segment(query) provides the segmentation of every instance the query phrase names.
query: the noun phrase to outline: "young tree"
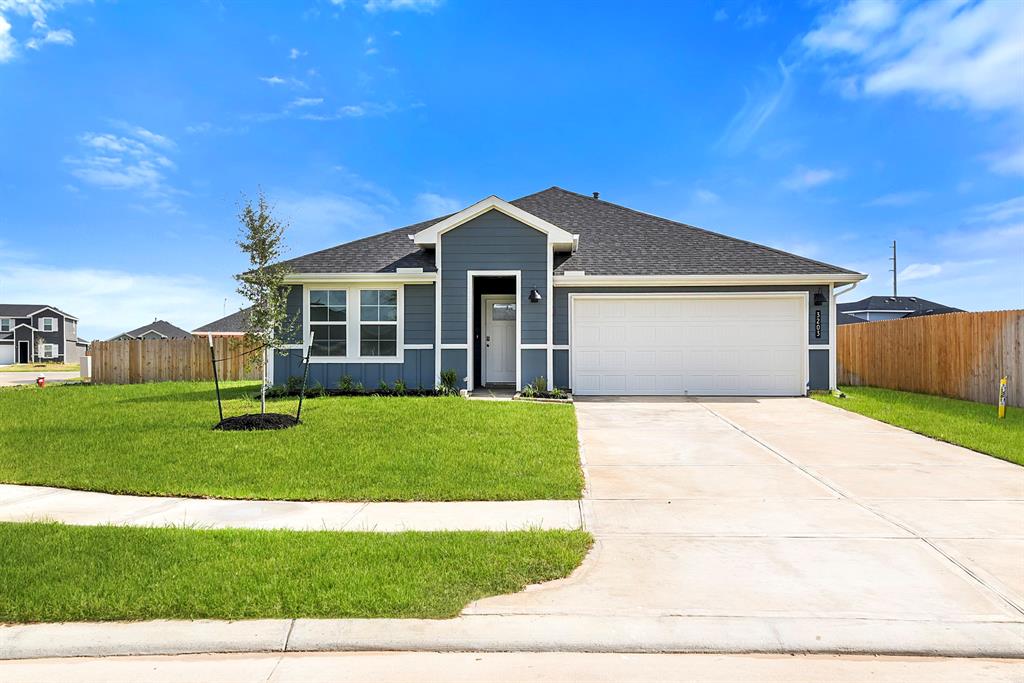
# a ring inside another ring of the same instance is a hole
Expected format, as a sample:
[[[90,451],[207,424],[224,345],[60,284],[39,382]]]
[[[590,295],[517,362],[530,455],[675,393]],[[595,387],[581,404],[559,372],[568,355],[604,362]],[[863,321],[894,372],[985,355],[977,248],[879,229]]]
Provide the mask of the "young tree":
[[[266,389],[269,383],[268,372],[269,358],[273,348],[283,343],[282,335],[288,325],[287,304],[287,289],[284,280],[289,270],[279,262],[285,251],[284,234],[287,225],[274,218],[263,191],[259,190],[255,207],[251,201],[243,197],[243,204],[238,217],[241,224],[237,244],[247,256],[251,266],[249,270],[234,277],[240,283],[236,291],[252,304],[244,339],[246,349],[262,349],[262,354],[249,356],[250,367],[262,360],[261,415],[266,413]]]

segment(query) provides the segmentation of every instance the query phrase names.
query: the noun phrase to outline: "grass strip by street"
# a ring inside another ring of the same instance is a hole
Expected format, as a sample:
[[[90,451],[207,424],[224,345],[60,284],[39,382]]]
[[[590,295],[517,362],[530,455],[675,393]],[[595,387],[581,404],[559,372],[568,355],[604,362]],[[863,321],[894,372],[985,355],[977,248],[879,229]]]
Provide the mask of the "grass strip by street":
[[[458,398],[366,397],[324,397],[304,401],[301,425],[291,429],[256,432],[225,432],[211,430],[218,420],[213,384],[168,382],[136,385],[85,385],[0,389],[0,482],[43,485],[116,493],[231,498],[303,500],[515,500],[579,498],[583,483],[579,462],[575,414],[572,406],[513,402],[470,401]],[[241,382],[223,387],[225,417],[260,411],[252,396],[257,384]],[[267,411],[294,413],[297,398],[270,401]]]
[[[23,363],[19,364],[0,365],[0,372],[37,372],[42,374],[54,372],[80,372],[80,364],[46,363]]]
[[[958,445],[1024,466],[1024,409],[1008,407],[1005,419],[998,419],[996,406],[963,400],[881,388],[858,387],[841,387],[847,398],[838,398],[829,394],[814,394],[817,400],[937,439]]]
[[[202,530],[183,528],[78,527],[52,523],[0,524],[0,623],[174,619],[330,618],[452,618],[469,602],[487,596],[519,591],[529,584],[565,577],[579,565],[592,543],[591,535],[582,531],[442,532],[371,533],[228,530]]]

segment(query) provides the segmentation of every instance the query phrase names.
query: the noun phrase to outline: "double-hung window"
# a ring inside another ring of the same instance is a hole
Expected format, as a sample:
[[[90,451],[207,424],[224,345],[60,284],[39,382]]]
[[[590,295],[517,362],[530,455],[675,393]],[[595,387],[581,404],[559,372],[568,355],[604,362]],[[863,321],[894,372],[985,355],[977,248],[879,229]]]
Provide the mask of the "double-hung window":
[[[9,332],[13,327],[13,319],[9,318],[0,318],[0,332]]]
[[[347,290],[311,290],[309,294],[309,306],[310,330],[313,334],[313,341],[311,349],[311,356],[342,357],[347,356]]]
[[[39,319],[40,330],[44,332],[52,332],[57,330],[57,322],[56,318],[50,317],[44,317]]]
[[[49,359],[55,358],[57,355],[57,344],[41,344],[41,354],[42,358]]]
[[[367,357],[394,357],[398,355],[397,343],[398,311],[398,293],[396,289],[365,289],[360,291],[360,326],[359,330],[360,356]]]

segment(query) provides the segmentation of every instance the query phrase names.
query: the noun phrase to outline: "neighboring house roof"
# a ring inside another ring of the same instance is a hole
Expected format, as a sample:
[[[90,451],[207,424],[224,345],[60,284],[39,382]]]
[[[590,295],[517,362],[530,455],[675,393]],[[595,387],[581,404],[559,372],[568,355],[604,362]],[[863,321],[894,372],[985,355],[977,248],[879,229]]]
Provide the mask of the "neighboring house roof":
[[[819,274],[858,275],[852,271],[747,241],[730,237],[559,188],[553,187],[509,203],[579,238],[577,251],[555,254],[554,272],[585,271],[587,275],[802,275]],[[434,250],[418,248],[409,237],[451,217],[444,216],[301,256],[284,262],[295,273],[347,273],[396,272],[400,268],[422,268],[427,272],[435,271]]]
[[[75,317],[53,306],[42,304],[0,304],[0,318],[17,318],[28,317],[38,312],[45,310],[51,310],[73,320],[78,320]]]
[[[865,319],[854,316],[837,310],[836,319],[837,325],[841,325],[859,323],[865,323],[870,322]]]
[[[251,314],[251,307],[243,309],[200,327],[193,330],[193,334],[204,334],[208,333],[219,334],[244,334]]]
[[[837,303],[837,310],[847,312],[877,311],[882,312],[913,312],[929,310],[936,312],[963,312],[962,309],[953,308],[918,297],[906,296],[872,296],[853,302]]]
[[[945,314],[951,313],[964,312],[962,310],[939,305],[937,307],[918,310],[903,316],[903,318],[911,318]]]
[[[118,339],[123,337],[138,338],[152,331],[164,338],[175,339],[191,338],[191,333],[166,321],[160,320],[156,320],[152,322],[115,336],[111,339]]]

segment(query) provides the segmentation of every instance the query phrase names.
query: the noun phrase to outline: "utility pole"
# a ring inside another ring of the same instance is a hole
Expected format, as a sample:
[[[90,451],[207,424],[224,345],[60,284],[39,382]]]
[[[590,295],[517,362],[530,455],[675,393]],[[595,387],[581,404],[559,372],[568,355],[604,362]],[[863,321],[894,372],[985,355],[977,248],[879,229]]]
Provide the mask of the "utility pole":
[[[897,291],[897,251],[896,242],[894,239],[891,246],[892,250],[892,255],[890,259],[892,263],[892,289],[894,298],[898,296]]]

